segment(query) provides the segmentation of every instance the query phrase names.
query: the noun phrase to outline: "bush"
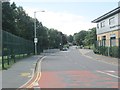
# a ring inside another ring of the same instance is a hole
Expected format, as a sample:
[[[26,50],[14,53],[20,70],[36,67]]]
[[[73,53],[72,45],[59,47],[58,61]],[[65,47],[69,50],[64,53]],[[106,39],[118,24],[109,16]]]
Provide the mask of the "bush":
[[[108,56],[108,53],[112,57],[120,58],[120,55],[119,55],[120,54],[120,48],[116,46],[113,46],[113,47],[98,46],[93,48],[93,50],[95,54],[101,54],[106,56]],[[109,49],[109,50],[108,49]],[[109,52],[108,51],[109,51]]]
[[[69,45],[67,44],[62,47],[64,48],[69,48]]]
[[[119,47],[115,46],[114,47],[110,47],[110,56],[115,57],[119,57]]]
[[[94,47],[93,50],[93,51],[95,54],[99,54],[99,50],[98,49]]]

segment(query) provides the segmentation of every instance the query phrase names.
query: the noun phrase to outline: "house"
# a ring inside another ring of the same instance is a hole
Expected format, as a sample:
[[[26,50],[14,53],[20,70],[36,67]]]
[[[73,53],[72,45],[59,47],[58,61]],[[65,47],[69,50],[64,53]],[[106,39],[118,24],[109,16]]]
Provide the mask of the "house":
[[[98,45],[101,46],[108,46],[106,47],[115,46],[119,46],[120,42],[120,38],[119,40],[120,36],[120,6],[118,7],[113,10],[112,10],[109,12],[103,15],[92,21],[92,23],[97,23],[97,28],[96,26],[97,32],[97,37]]]

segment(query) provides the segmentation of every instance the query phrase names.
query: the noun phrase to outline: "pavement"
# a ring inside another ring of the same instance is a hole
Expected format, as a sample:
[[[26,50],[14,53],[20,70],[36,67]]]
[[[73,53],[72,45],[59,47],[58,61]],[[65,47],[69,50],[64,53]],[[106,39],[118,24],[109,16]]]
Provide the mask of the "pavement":
[[[120,60],[120,59],[108,56],[105,56],[97,54],[94,53],[93,50],[87,49],[79,49],[80,53],[86,57],[92,60],[95,60],[106,63],[118,66],[119,64],[120,66],[120,63],[118,63]]]
[[[20,60],[16,63],[10,68],[7,70],[3,70],[2,73],[2,88],[18,88],[22,86],[24,84],[29,81],[29,79],[33,76],[35,67],[36,66],[36,62],[41,58],[42,58],[42,55],[37,55],[33,56],[30,57],[26,58],[25,58],[21,60]]]
[[[0,90],[2,89],[2,71],[0,69]]]

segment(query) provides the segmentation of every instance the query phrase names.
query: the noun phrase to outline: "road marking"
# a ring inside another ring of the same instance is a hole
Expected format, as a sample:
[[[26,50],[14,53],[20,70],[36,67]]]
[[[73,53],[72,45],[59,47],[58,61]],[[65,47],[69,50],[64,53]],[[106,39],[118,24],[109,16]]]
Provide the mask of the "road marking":
[[[41,72],[42,74],[41,70],[42,72],[41,67],[41,62],[42,62],[45,57],[46,59],[46,56],[42,57],[44,58],[41,58],[38,64],[38,68],[37,66],[38,71],[36,72],[37,76],[35,78],[31,83],[31,84],[26,87],[28,88],[32,88],[34,84],[35,83],[39,81],[41,77]],[[40,88],[40,87],[39,86],[39,88]]]
[[[97,72],[105,74],[111,76],[111,77],[120,78],[120,77],[112,74],[101,71],[97,71]]]
[[[36,67],[40,69],[40,70],[37,71],[40,71],[40,72],[38,72],[34,73],[34,69],[32,70],[31,68],[32,72],[32,77],[24,84],[17,89],[18,90],[22,90],[19,88],[32,88],[33,87],[33,83],[36,82],[41,78],[41,69],[40,66],[43,59],[47,57],[45,56],[41,58],[41,60],[39,57],[37,61],[40,59],[40,60],[38,64],[38,67]]]
[[[33,89],[36,90],[40,90],[39,87],[40,89],[38,82],[35,82],[33,85]]]
[[[106,72],[114,73],[116,71],[108,71]]]

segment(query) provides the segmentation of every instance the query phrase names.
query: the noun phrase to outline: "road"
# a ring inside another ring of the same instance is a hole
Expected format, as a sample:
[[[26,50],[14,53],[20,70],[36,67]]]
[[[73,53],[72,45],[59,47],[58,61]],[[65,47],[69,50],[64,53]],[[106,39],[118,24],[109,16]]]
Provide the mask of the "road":
[[[79,51],[79,50],[74,47],[72,47],[67,51],[63,51],[51,54],[52,55],[47,56],[41,61],[41,65],[40,68],[41,68],[39,72],[41,73],[40,78],[40,79],[38,82],[38,86],[41,88],[118,88],[118,80],[120,77],[118,77],[118,67],[116,66],[101,62],[96,61],[88,58],[82,55]]]

